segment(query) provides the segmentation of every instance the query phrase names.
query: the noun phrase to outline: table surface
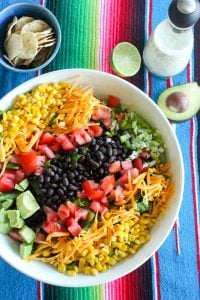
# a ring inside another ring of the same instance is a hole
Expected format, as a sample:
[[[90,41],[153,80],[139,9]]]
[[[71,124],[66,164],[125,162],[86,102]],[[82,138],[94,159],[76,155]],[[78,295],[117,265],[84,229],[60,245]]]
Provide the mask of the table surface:
[[[70,300],[96,300],[100,299],[113,300],[156,299],[171,300],[188,299],[195,300],[200,299],[200,245],[199,214],[199,200],[200,144],[200,112],[195,117],[183,123],[173,125],[180,144],[183,155],[185,171],[185,183],[183,200],[179,215],[169,236],[159,250],[154,254],[152,258],[135,271],[115,281],[103,285],[86,288],[64,288],[47,285],[29,278],[15,270],[2,260],[0,260],[0,300],[50,299],[55,300],[65,299]],[[62,44],[59,53],[50,65],[42,71],[42,73],[65,68],[84,68],[97,69],[107,72],[112,72],[109,61],[111,50],[116,44],[122,41],[129,41],[137,46],[141,54],[148,36],[159,22],[167,17],[167,10],[170,0],[55,0],[43,1],[35,0],[29,1],[25,2],[33,2],[48,7],[57,17],[62,29]],[[160,93],[168,87],[194,81],[198,81],[200,77],[200,21],[196,26],[194,32],[195,37],[194,50],[191,60],[186,69],[179,75],[172,78],[161,79],[153,76],[143,66],[138,74],[128,80],[150,95],[156,101]],[[36,73],[21,74],[9,71],[0,66],[0,98],[16,86],[37,75]],[[0,0],[0,10],[10,4],[25,1]]]

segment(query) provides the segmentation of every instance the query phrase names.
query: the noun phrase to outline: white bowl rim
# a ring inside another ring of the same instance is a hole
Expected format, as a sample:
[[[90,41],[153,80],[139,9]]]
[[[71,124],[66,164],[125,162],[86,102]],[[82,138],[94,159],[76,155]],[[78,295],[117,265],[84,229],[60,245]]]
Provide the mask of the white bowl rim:
[[[26,92],[33,87],[45,82],[62,81],[72,77],[76,75],[80,75],[84,77],[91,76],[89,77],[97,76],[111,80],[113,79],[120,84],[124,85],[126,87],[135,91],[144,98],[149,101],[162,120],[164,126],[168,128],[170,135],[174,142],[173,147],[177,152],[180,168],[179,172],[180,180],[180,185],[178,188],[178,193],[179,199],[177,203],[176,208],[171,216],[170,214],[169,223],[163,235],[156,241],[156,245],[152,249],[148,249],[147,242],[144,247],[147,247],[145,257],[139,254],[139,258],[133,268],[130,263],[126,264],[127,270],[120,271],[118,267],[119,263],[112,267],[108,270],[95,276],[79,274],[75,277],[71,277],[62,274],[55,270],[52,271],[48,265],[49,271],[55,272],[55,276],[44,277],[42,273],[32,272],[37,270],[39,265],[41,269],[46,269],[46,264],[38,262],[31,262],[36,266],[30,271],[27,263],[23,262],[19,257],[13,261],[9,259],[2,247],[2,241],[7,241],[8,237],[4,235],[0,234],[1,247],[0,248],[0,257],[13,267],[22,273],[36,280],[38,280],[48,284],[66,287],[80,287],[93,286],[106,283],[117,279],[135,270],[147,261],[160,247],[166,239],[171,231],[176,220],[181,206],[184,186],[184,170],[182,154],[177,137],[172,129],[168,120],[153,100],[141,90],[134,85],[123,79],[111,74],[96,70],[77,68],[74,69],[67,69],[59,70],[43,74],[37,77],[35,77],[19,85],[4,96],[0,101],[0,110],[2,107],[2,103],[5,104],[3,109],[8,109],[12,100],[18,95]],[[135,255],[126,259],[128,262],[133,260],[137,254],[142,251],[138,250]]]

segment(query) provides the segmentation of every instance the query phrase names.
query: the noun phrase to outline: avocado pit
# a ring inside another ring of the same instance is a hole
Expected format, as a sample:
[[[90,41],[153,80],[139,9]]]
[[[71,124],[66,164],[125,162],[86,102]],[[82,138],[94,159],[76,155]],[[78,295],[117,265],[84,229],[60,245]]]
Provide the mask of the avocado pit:
[[[189,104],[190,102],[186,94],[182,92],[173,92],[168,96],[166,100],[166,104],[169,110],[174,111],[172,112],[180,113],[184,112],[189,108]]]

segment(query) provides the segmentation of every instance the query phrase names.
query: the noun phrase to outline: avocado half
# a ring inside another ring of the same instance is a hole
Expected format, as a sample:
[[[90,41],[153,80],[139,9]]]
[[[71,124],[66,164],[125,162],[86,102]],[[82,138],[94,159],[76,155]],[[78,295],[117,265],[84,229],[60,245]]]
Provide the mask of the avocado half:
[[[158,99],[157,103],[160,108],[169,120],[177,122],[183,122],[189,119],[194,115],[197,113],[200,108],[200,88],[197,83],[198,82],[193,82],[185,84],[176,86],[167,89],[163,92],[160,95]]]

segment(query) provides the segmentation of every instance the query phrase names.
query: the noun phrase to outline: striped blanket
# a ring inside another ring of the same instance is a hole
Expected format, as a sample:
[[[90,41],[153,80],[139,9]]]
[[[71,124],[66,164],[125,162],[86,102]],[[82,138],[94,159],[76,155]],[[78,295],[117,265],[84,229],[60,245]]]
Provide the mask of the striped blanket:
[[[137,270],[115,281],[99,286],[80,288],[64,288],[47,285],[27,277],[12,268],[2,260],[0,260],[0,300],[63,300],[144,300],[161,300],[178,300],[187,299],[196,300],[200,299],[200,231],[199,227],[200,161],[200,113],[187,122],[180,124],[172,125],[177,135],[182,150],[185,167],[185,184],[183,200],[179,216],[168,238],[154,256]],[[120,41],[129,41],[136,45],[141,53],[148,37],[157,24],[167,17],[167,9],[171,0],[52,0],[46,1],[32,0],[32,2],[47,6],[57,17],[62,29],[62,45],[58,54],[52,63],[42,71],[43,73],[58,69],[79,67],[84,68],[97,69],[107,72],[112,72],[109,61],[112,48]],[[200,77],[200,21],[195,28],[195,39],[194,52],[186,70],[179,75],[172,78],[162,79],[153,77],[143,66],[138,74],[129,80],[149,95],[156,101],[160,93],[167,87],[193,81],[198,81]],[[20,74],[8,71],[0,67],[1,97],[17,85],[37,75],[36,73]],[[0,10],[10,4],[25,1],[0,0]]]

